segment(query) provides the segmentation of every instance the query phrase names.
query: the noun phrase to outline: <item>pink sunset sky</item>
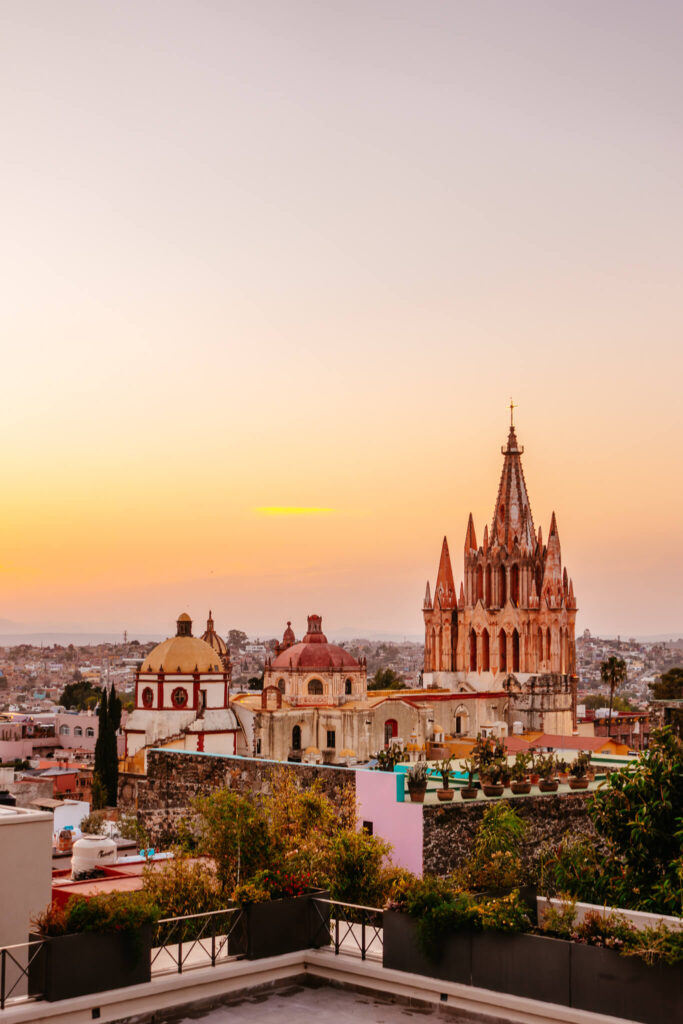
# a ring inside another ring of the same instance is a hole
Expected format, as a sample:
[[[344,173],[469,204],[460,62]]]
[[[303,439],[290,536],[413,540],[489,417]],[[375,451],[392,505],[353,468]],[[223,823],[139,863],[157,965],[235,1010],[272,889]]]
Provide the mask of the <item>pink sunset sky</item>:
[[[579,607],[577,630],[630,635],[683,633],[682,427],[683,135],[683,6],[679,2],[460,0],[268,0],[133,0],[7,0],[0,38],[3,225],[0,248],[3,454],[0,554],[0,632],[64,629],[169,633],[182,609],[202,624],[211,606],[219,631],[279,634],[289,618],[301,635],[308,611],[321,613],[328,633],[420,635],[425,581],[434,581],[443,534],[447,534],[459,586],[467,515],[473,512],[479,541],[493,512],[512,397],[534,519],[546,536],[553,509]]]

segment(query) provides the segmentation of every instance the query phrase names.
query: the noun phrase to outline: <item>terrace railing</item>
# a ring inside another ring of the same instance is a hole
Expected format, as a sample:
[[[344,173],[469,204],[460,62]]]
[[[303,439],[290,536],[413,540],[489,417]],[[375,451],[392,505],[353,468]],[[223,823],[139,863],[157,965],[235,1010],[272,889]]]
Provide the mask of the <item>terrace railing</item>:
[[[242,956],[245,946],[245,923],[243,911],[238,906],[191,915],[161,919],[155,926],[152,943],[151,966],[153,974],[179,973],[193,968],[211,966]]]
[[[341,902],[336,900],[316,897],[312,899],[314,911],[323,927],[328,930],[331,945],[335,955],[341,954],[381,960],[383,949],[382,910],[378,908]],[[330,908],[329,918],[322,909],[326,907]]]
[[[39,939],[0,948],[0,1010],[4,1010],[8,1002],[13,1003],[28,1000],[28,986],[29,968],[38,955],[45,941]],[[40,998],[41,994],[36,993],[30,998]]]

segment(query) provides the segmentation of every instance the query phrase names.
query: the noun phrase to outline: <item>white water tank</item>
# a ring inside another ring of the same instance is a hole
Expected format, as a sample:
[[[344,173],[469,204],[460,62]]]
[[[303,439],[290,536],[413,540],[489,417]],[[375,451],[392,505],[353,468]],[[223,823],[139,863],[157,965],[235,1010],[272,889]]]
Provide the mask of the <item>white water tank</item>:
[[[99,836],[90,836],[86,835],[74,842],[72,858],[72,877],[77,878],[115,863],[117,859],[117,844],[110,838]]]

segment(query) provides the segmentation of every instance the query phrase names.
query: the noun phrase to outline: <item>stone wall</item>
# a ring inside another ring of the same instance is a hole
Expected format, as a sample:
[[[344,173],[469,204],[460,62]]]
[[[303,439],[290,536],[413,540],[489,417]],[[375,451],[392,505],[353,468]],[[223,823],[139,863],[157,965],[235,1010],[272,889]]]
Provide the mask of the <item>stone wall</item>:
[[[470,802],[455,802],[449,805],[424,805],[423,868],[425,873],[447,874],[464,863],[472,852],[473,842],[486,808],[493,805],[491,801],[480,799]],[[596,842],[600,841],[587,811],[588,793],[572,793],[533,795],[514,799],[511,805],[528,826],[522,853],[523,860],[528,864],[532,861],[540,845],[546,842],[557,843],[568,833],[574,838],[588,836]]]
[[[258,759],[154,749],[147,754],[147,776],[121,774],[119,781],[119,808],[122,813],[137,811],[139,823],[146,831],[154,846],[165,846],[175,841],[178,822],[187,813],[193,798],[225,788],[244,794],[269,793],[273,771],[282,771],[294,774],[298,787],[305,789],[318,779],[323,791],[336,803],[346,785],[355,789],[355,772],[346,768],[270,762]]]

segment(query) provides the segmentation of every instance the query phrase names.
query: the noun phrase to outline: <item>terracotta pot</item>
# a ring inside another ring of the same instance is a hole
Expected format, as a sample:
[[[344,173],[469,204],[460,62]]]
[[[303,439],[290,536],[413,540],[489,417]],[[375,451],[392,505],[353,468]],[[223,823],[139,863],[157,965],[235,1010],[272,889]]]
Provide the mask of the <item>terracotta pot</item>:
[[[579,778],[573,776],[569,776],[568,780],[568,784],[571,790],[585,790],[588,788],[589,782],[588,778],[585,777]]]
[[[563,772],[559,772],[558,776],[560,783],[567,784],[568,782],[569,777],[568,773]]]
[[[460,790],[461,797],[466,800],[471,799],[476,799],[479,791],[477,787],[462,787]]]
[[[513,781],[510,785],[511,790],[513,794],[526,794],[530,793],[531,787],[531,781],[522,782],[524,781]]]
[[[556,780],[540,780],[538,785],[541,792],[556,792],[559,786],[559,782]]]
[[[417,787],[408,784],[408,791],[412,802],[419,802],[423,804],[427,787],[426,785]]]
[[[532,785],[536,785],[538,784],[540,780],[540,776],[536,773],[531,773],[530,776],[530,781]]]
[[[489,797],[499,797],[503,795],[505,787],[502,783],[500,784],[484,783],[482,786],[484,794]]]
[[[453,800],[454,794],[454,790],[450,789],[436,789],[437,796],[440,801],[448,801]]]

